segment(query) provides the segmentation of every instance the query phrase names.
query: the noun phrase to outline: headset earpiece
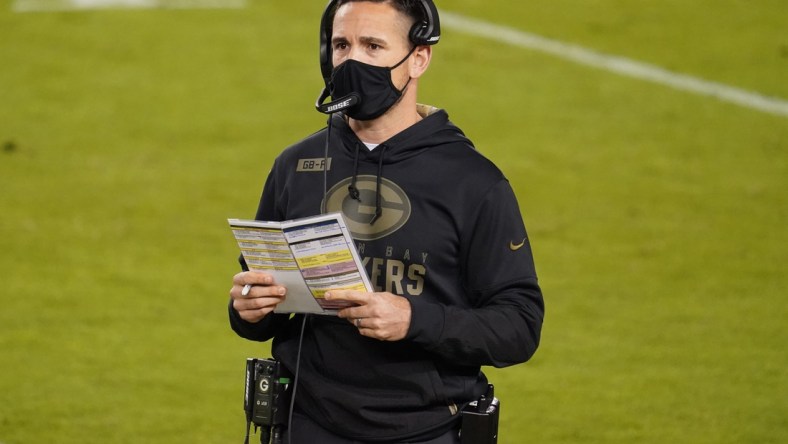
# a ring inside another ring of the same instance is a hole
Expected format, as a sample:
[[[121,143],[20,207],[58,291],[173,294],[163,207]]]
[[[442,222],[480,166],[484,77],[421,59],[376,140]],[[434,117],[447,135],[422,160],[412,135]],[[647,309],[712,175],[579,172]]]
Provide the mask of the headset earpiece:
[[[411,30],[409,35],[409,39],[413,44],[417,46],[425,44],[423,43],[425,39],[425,35],[428,36],[429,35],[428,24],[425,20],[414,24]]]
[[[409,36],[411,42],[416,46],[425,45],[433,45],[439,42],[440,36],[440,24],[438,11],[433,1],[429,0],[421,0],[420,3],[422,7],[423,20],[415,24],[411,29]]]
[[[327,87],[328,86],[333,68],[330,44],[332,29],[332,23],[330,23],[333,17],[335,6],[338,0],[329,0],[321,19],[320,34],[320,46],[319,51],[321,73]]]

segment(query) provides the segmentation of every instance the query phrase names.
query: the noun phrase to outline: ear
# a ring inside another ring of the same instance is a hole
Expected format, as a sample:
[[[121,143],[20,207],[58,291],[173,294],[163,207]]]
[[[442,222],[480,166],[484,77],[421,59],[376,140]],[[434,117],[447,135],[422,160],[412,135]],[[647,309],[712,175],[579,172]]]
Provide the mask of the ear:
[[[409,74],[411,78],[419,78],[425,73],[430,64],[432,53],[432,47],[428,45],[421,45],[415,49],[410,59],[409,68]]]

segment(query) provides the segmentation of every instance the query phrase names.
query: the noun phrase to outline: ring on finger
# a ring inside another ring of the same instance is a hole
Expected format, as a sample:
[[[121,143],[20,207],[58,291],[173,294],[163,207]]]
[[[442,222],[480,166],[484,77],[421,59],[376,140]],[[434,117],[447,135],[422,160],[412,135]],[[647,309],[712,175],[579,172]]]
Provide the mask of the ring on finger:
[[[356,318],[354,321],[354,326],[355,324],[356,328],[361,328],[360,324],[361,318]]]

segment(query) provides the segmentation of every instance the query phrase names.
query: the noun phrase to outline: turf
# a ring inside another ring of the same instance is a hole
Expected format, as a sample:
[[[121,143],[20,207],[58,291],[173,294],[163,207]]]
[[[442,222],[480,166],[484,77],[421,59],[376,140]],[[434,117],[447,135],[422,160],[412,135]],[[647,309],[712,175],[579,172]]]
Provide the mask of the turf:
[[[271,160],[283,147],[320,128],[325,120],[310,107],[320,87],[316,43],[319,8],[314,2],[252,2],[243,10],[130,10],[18,14],[7,0],[0,8],[0,292],[0,444],[55,441],[63,443],[195,443],[242,442],[244,425],[241,398],[244,358],[268,355],[268,346],[239,340],[227,327],[225,304],[237,253],[224,219],[251,216]],[[484,153],[500,165],[516,189],[531,237],[548,308],[542,347],[530,363],[505,369],[488,369],[502,401],[501,443],[779,443],[788,441],[787,309],[788,119],[767,114],[446,30],[421,89],[423,101],[446,108]],[[783,30],[788,14],[780,1],[621,2],[617,1],[490,2],[457,0],[445,9],[776,97],[788,98],[788,43]]]

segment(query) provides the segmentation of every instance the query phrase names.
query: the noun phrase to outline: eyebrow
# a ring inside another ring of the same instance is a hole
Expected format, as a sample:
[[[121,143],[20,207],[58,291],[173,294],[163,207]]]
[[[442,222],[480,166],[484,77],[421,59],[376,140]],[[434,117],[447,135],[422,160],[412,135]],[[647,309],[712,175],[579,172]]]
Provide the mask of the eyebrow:
[[[368,36],[364,36],[359,39],[362,44],[375,44],[381,46],[387,45],[387,42],[383,39],[375,37]],[[336,37],[332,38],[332,44],[343,43],[348,43],[348,39],[341,36]]]
[[[380,46],[384,46],[387,42],[383,39],[378,38],[374,37],[362,37],[361,36],[360,41],[365,44],[375,44]]]

